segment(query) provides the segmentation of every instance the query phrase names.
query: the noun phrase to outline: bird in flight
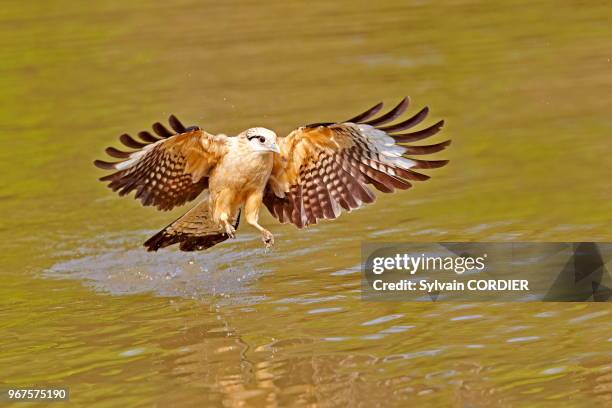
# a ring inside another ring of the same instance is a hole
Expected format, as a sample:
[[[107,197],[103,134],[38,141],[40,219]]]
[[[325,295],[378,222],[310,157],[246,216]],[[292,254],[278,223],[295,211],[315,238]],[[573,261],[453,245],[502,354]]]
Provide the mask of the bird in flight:
[[[444,167],[448,160],[426,160],[413,157],[442,151],[450,144],[450,140],[434,144],[416,146],[408,144],[435,135],[443,126],[444,120],[420,130],[400,133],[416,126],[427,117],[427,106],[407,119],[389,125],[407,111],[410,100],[406,97],[390,111],[375,118],[384,105],[380,103],[350,119],[339,122],[316,123],[299,127],[281,139],[271,130],[260,127],[249,128],[236,136],[211,134],[196,126],[185,127],[173,114],[169,118],[170,129],[158,122],[152,126],[154,133],[140,131],[138,141],[125,133],[118,139],[132,151],[123,151],[109,146],[105,153],[121,161],[109,162],[97,160],[93,163],[100,168],[114,172],[99,179],[122,196],[135,190],[135,196],[145,206],[154,206],[160,210],[169,210],[201,196],[199,203],[143,244],[150,252],[175,244],[183,251],[204,250],[235,236],[242,211],[247,222],[258,230],[267,248],[274,243],[274,236],[257,222],[262,203],[280,223],[291,223],[300,228],[315,224],[322,219],[336,219],[343,210],[350,211],[376,200],[368,184],[382,192],[389,193],[410,188],[413,182],[426,180],[430,177],[416,170]]]

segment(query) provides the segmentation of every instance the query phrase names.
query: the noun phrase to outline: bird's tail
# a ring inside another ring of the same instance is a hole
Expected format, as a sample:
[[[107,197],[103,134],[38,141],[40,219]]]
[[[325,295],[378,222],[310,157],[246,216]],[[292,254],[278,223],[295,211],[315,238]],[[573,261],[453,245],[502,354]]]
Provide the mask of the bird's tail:
[[[181,251],[189,251],[204,250],[228,239],[229,237],[223,229],[213,221],[210,212],[209,199],[205,199],[178,219],[147,240],[144,244],[148,251],[154,251],[178,243]],[[235,229],[238,228],[240,217],[240,211],[239,209],[231,221]]]

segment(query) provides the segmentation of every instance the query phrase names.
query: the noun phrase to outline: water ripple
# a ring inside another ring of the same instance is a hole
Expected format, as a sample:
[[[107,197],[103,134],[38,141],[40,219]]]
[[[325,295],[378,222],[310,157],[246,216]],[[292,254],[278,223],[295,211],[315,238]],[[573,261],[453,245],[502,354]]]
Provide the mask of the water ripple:
[[[378,318],[361,323],[361,326],[369,326],[379,324],[398,319],[404,316],[404,314],[394,314],[390,315],[384,316]]]

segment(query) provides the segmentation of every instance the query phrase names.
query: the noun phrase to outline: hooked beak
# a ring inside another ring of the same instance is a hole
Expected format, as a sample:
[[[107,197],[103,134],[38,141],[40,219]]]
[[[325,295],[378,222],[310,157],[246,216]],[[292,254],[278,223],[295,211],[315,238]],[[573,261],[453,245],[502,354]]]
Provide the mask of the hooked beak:
[[[279,146],[278,146],[275,141],[270,147],[270,151],[277,153],[281,153]]]

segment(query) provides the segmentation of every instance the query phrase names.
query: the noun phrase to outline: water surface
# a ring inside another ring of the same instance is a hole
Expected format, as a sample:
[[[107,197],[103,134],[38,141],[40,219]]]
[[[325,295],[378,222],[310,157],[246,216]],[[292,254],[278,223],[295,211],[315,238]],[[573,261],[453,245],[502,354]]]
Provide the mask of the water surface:
[[[611,161],[612,105],[612,9],[604,2],[453,1],[325,2],[318,3],[200,2],[65,2],[4,2],[0,22],[0,203],[0,276],[0,383],[15,385],[50,384],[70,386],[74,406],[404,406],[601,406],[612,400],[610,307],[593,304],[500,304],[365,303],[360,300],[359,261],[362,241],[612,241]],[[184,254],[171,249],[148,255],[140,244],[184,210],[162,213],[114,195],[95,179],[101,175],[91,164],[122,131],[134,133],[173,113],[212,132],[234,134],[250,126],[267,126],[282,134],[301,124],[347,118],[383,99],[391,105],[407,94],[413,98],[412,112],[429,104],[432,122],[444,118],[448,124],[435,141],[453,138],[453,146],[438,157],[452,160],[448,167],[430,172],[433,179],[399,195],[379,196],[375,205],[303,231],[277,223],[266,213],[261,222],[276,234],[276,248],[266,254],[255,231],[243,226],[238,239],[204,253]]]

